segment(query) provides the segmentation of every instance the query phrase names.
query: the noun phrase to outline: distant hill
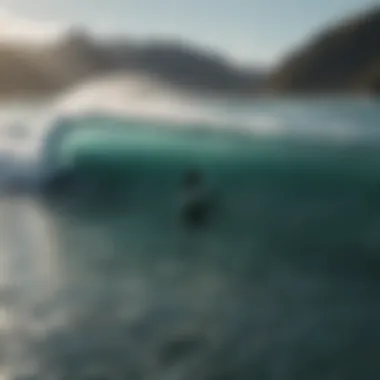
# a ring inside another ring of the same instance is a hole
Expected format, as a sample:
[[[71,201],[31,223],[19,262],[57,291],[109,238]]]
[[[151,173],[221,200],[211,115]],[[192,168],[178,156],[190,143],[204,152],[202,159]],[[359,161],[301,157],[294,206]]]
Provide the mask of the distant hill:
[[[114,72],[124,71],[129,74],[147,75],[156,77],[161,81],[184,90],[251,95],[257,92],[258,86],[262,83],[260,71],[245,71],[238,69],[222,57],[182,43],[161,41],[142,44],[133,43],[127,40],[96,40],[80,30],[73,30],[60,41],[45,46],[20,44],[0,42],[0,96],[54,93],[63,90],[92,77],[97,77]]]
[[[224,57],[208,50],[177,41],[158,40],[160,41],[138,42],[124,38],[97,39],[81,30],[73,29],[67,32],[62,38],[43,44],[19,43],[2,40],[0,44],[0,98],[34,95],[56,94],[88,80],[116,73],[136,74],[140,77],[146,76],[156,78],[159,82],[184,91],[193,91],[204,94],[255,96],[262,91],[285,93],[330,93],[353,92],[380,93],[380,6],[352,18],[344,20],[322,32],[283,60],[272,72],[265,72],[256,68],[246,69],[235,66]]]
[[[305,46],[292,54],[273,72],[268,81],[268,88],[280,92],[290,92],[313,93],[359,91],[380,92],[380,7],[376,7],[354,18],[346,20],[318,35]]]
[[[152,42],[144,44],[128,45],[121,43],[104,43],[100,48],[103,57],[107,58],[106,67],[113,70],[118,69],[146,73],[156,76],[162,81],[189,89],[208,91],[239,93],[254,93],[261,76],[258,71],[249,72],[238,69],[225,60],[223,56],[191,47],[186,43],[165,42]]]
[[[55,44],[43,45],[24,44],[4,41],[0,42],[0,97],[26,96],[36,94],[56,93],[94,74],[98,69],[94,62],[93,58],[85,48],[76,44],[71,41],[66,40]]]

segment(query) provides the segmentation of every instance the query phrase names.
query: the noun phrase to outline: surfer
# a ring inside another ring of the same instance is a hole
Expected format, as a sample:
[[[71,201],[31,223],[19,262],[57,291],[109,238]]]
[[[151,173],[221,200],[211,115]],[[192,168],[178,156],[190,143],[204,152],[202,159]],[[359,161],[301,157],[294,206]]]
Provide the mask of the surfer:
[[[210,203],[207,198],[206,191],[201,174],[197,169],[192,169],[185,173],[182,185],[183,189],[183,200],[181,210],[181,218],[186,224],[192,227],[199,227],[205,224],[210,208]]]
[[[43,182],[42,187],[44,193],[52,196],[58,196],[62,195],[72,188],[74,183],[74,179],[72,173],[68,170],[60,170],[55,173],[51,175]]]

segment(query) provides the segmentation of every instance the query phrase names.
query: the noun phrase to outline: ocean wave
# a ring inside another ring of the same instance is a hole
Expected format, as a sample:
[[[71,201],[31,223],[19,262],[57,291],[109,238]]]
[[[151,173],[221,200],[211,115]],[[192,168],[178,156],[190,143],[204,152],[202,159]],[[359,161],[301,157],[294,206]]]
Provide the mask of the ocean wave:
[[[38,199],[2,200],[0,221],[4,239],[0,239],[0,271],[7,271],[6,280],[12,292],[11,305],[1,302],[12,322],[0,308],[0,334],[5,331],[7,339],[7,356],[0,355],[0,375],[15,379],[87,378],[202,379],[369,378],[379,372],[377,356],[370,354],[379,350],[377,326],[379,315],[378,297],[380,265],[378,258],[380,217],[376,211],[379,205],[378,146],[357,145],[358,139],[353,135],[354,146],[346,140],[326,138],[330,132],[307,130],[307,117],[291,122],[274,111],[252,110],[237,114],[218,106],[227,131],[217,122],[201,121],[203,144],[191,144],[189,157],[183,152],[163,149],[173,136],[168,129],[180,130],[176,137],[188,137],[196,123],[167,117],[158,120],[146,114],[133,117],[149,131],[158,128],[165,143],[151,150],[144,135],[145,152],[138,146],[136,157],[126,154],[124,141],[117,147],[121,129],[130,127],[131,116],[102,110],[98,113],[80,108],[67,119],[74,131],[71,140],[76,140],[78,130],[105,129],[90,143],[80,141],[69,153],[82,157],[77,169],[80,192],[67,192],[57,203],[42,202]],[[208,228],[195,231],[184,228],[178,217],[179,184],[185,169],[195,162],[201,169],[215,201]],[[13,145],[4,156],[4,173],[33,177],[41,168],[30,159],[50,128],[54,129],[61,116],[70,115],[66,108],[62,113],[46,115],[46,126],[26,134],[8,136]],[[231,143],[236,136],[250,153],[244,162],[238,148],[215,156],[216,138]],[[325,129],[336,123],[334,133],[346,128],[331,117],[322,125]],[[247,135],[231,130],[232,126],[247,125]],[[287,123],[296,129],[291,140],[286,138]],[[249,123],[262,125],[262,133],[252,133]],[[90,170],[94,175],[88,183],[80,182]],[[311,123],[315,127],[322,121],[312,117]],[[121,126],[111,133],[115,123]],[[347,126],[355,130],[357,123]],[[67,142],[58,138],[58,145]]]
[[[0,179],[0,185],[16,183],[25,185],[38,181],[43,169],[38,161],[46,146],[45,142],[48,135],[52,133],[62,119],[71,120],[73,125],[79,125],[81,120],[93,118],[97,116],[104,121],[104,129],[110,129],[114,119],[124,120],[125,130],[135,120],[148,124],[152,130],[166,125],[180,130],[186,127],[211,131],[216,135],[225,131],[229,131],[253,141],[258,138],[265,138],[273,141],[273,146],[285,146],[289,140],[297,141],[299,144],[354,147],[360,145],[377,145],[380,137],[375,121],[376,109],[370,109],[367,103],[363,105],[359,102],[354,108],[351,101],[337,103],[335,107],[329,103],[323,104],[288,102],[271,99],[258,99],[249,103],[240,102],[230,99],[220,99],[216,101],[203,98],[195,98],[185,93],[181,93],[161,83],[153,77],[119,74],[86,82],[79,86],[55,98],[43,101],[37,105],[28,105],[28,112],[17,106],[11,112],[6,108],[0,114],[1,133],[0,142],[0,164],[3,169]],[[365,110],[364,117],[360,117],[363,106]],[[21,123],[19,114],[25,115]],[[13,117],[8,116],[13,112]]]

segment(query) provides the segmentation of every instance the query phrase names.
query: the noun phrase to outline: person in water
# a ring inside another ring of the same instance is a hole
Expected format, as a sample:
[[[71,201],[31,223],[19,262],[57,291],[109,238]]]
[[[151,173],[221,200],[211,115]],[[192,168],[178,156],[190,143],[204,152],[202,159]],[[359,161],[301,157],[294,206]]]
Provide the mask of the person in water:
[[[67,170],[60,170],[50,176],[43,182],[42,187],[43,192],[47,195],[54,196],[60,196],[66,193],[66,194],[73,188],[75,181],[74,175],[70,171],[66,169]]]
[[[192,227],[199,227],[205,225],[210,209],[210,203],[207,196],[205,187],[201,173],[197,169],[192,169],[185,173],[182,185],[183,196],[183,200],[181,213],[182,219],[186,224]]]

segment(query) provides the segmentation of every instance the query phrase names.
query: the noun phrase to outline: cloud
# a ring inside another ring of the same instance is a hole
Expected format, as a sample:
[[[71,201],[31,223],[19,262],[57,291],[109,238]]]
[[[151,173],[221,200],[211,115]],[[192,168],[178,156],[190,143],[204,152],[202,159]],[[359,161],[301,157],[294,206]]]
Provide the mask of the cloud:
[[[39,21],[22,17],[6,9],[0,9],[0,40],[11,40],[31,42],[45,42],[60,37],[67,27],[55,22]]]

